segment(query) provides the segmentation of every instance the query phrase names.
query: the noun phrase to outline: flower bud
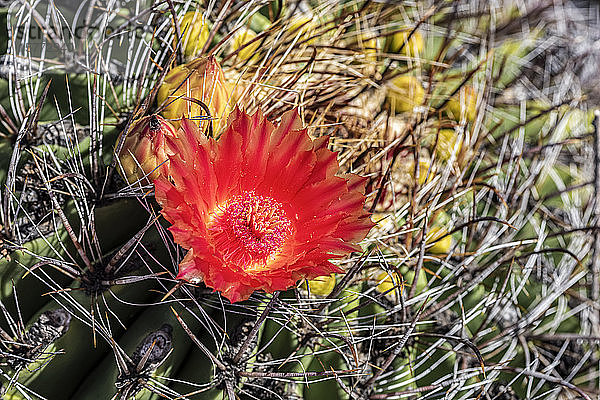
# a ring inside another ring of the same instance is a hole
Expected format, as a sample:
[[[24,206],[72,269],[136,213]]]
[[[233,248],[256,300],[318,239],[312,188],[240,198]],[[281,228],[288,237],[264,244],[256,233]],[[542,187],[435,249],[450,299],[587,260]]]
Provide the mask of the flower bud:
[[[461,149],[462,145],[461,141],[457,143],[458,135],[454,129],[441,129],[438,134],[436,147],[435,150],[437,157],[442,160],[448,160],[454,152],[458,153]]]
[[[375,278],[378,283],[376,290],[380,293],[391,293],[393,289],[397,287],[401,289],[403,282],[400,275],[397,273],[388,274],[387,272],[383,271]]]
[[[378,283],[376,290],[380,293],[386,293],[386,296],[391,299],[395,297],[395,288],[399,289],[401,294],[405,290],[409,290],[414,279],[415,272],[404,267],[398,272],[389,273],[384,271],[377,275],[376,279]],[[426,289],[428,281],[425,272],[421,271],[417,280],[416,289],[416,293],[421,293]]]
[[[434,227],[436,226],[430,228],[426,240],[426,244],[433,244],[427,248],[427,252],[434,254],[447,254],[450,249],[452,242],[452,238],[450,235],[444,236],[448,233],[446,229],[442,227]]]
[[[197,10],[198,11],[191,11],[186,13],[180,21],[181,40],[184,54],[187,57],[193,57],[201,51],[209,38],[210,30],[208,22],[201,12]]]
[[[477,94],[475,90],[472,86],[467,85],[462,87],[455,96],[450,99],[447,104],[446,111],[454,120],[459,121],[464,117],[469,123],[475,120],[477,109]]]
[[[425,96],[425,91],[418,79],[416,77],[408,75],[402,75],[393,79],[387,95],[388,101],[397,113],[410,112],[416,107],[424,104]]]
[[[418,57],[423,53],[424,47],[424,41],[422,35],[417,31],[410,35],[412,29],[407,29],[396,33],[388,37],[387,41],[388,51],[391,53],[395,53],[409,57]]]
[[[271,25],[271,21],[265,16],[261,14],[259,13],[261,12],[255,12],[250,18],[249,23],[249,27],[252,31],[257,32],[262,32],[269,28]]]
[[[311,294],[325,297],[331,293],[335,287],[336,281],[334,273],[329,275],[321,276],[314,279],[308,281],[308,285]],[[306,290],[307,288],[306,280],[303,280],[302,284],[302,288]]]
[[[357,63],[361,64],[372,73],[376,70],[378,54],[380,50],[379,41],[373,32],[365,30],[365,31],[356,34],[349,38],[347,42],[347,47],[353,51],[355,55]]]
[[[139,181],[144,185],[149,184],[159,177],[162,172],[167,168],[168,158],[174,154],[171,144],[171,140],[177,138],[176,130],[170,122],[157,115],[150,115],[135,121],[129,131],[122,132],[118,140],[124,142],[118,155],[120,162],[119,171],[130,184]]]
[[[304,15],[300,15],[294,17],[291,21],[287,27],[287,32],[293,36],[291,37],[299,36],[299,41],[304,42],[309,45],[314,43],[316,38],[312,38],[308,40],[306,40],[317,27],[317,24],[313,20],[313,16]]]
[[[418,184],[422,186],[423,185],[432,181],[435,175],[434,168],[431,168],[431,162],[427,159],[420,159],[419,161],[418,180]],[[414,163],[410,164],[410,169],[409,173],[414,180]]]
[[[384,232],[390,231],[396,227],[396,225],[392,215],[383,213],[375,213],[370,216],[372,221],[378,229]]]
[[[193,121],[200,127],[202,132],[211,122],[207,120],[207,112],[202,105],[185,97],[199,101],[207,107],[211,117],[213,130],[217,133],[226,123],[227,115],[227,104],[229,96],[225,83],[223,72],[213,56],[204,58],[200,58],[174,68],[167,74],[157,94],[157,101],[160,107],[164,105],[162,113],[164,117],[172,121],[175,127],[179,127],[181,118],[185,117]]]
[[[256,60],[258,57],[257,51],[260,45],[260,40],[252,41],[258,36],[255,32],[247,28],[242,27],[233,35],[230,47],[230,50],[232,53],[240,49],[240,50],[237,54],[238,61],[243,61],[252,58],[252,60]]]

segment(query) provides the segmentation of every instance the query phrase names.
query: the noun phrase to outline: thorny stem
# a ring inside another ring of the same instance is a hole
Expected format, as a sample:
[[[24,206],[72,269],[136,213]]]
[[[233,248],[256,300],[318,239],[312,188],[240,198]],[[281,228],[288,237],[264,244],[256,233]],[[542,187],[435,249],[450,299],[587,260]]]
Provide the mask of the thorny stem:
[[[149,358],[156,343],[156,340],[154,340],[151,345],[144,354],[142,358],[139,361],[139,362],[136,367],[136,372],[139,373],[143,370]]]
[[[91,133],[90,138],[90,143],[89,154],[91,174],[94,185],[98,185],[100,181],[100,167],[102,148],[101,144],[102,142],[102,129],[97,124],[96,107],[98,100],[97,86],[98,82],[98,77],[95,73],[93,76],[92,83],[90,84],[92,93],[91,97],[90,118],[91,123],[90,128]]]
[[[228,380],[227,380],[223,383],[225,383],[226,392],[229,400],[236,400],[236,397],[234,387],[232,382]]]
[[[146,232],[159,218],[159,215],[153,218],[138,232],[124,245],[119,249],[117,253],[113,256],[107,265],[105,271],[107,274],[111,272],[117,264],[127,253],[133,246],[137,245],[143,236]]]
[[[401,339],[396,346],[393,351],[388,357],[382,366],[378,368],[376,373],[365,383],[364,387],[372,387],[375,382],[389,367],[395,359],[400,353],[403,349],[410,336],[414,330],[426,303],[427,303],[427,298],[423,303],[418,311],[415,316],[409,328]]]
[[[418,279],[421,272],[422,267],[425,254],[426,242],[426,237],[428,229],[428,219],[426,215],[423,225],[420,244],[420,248],[418,260],[416,268],[414,274],[413,279],[408,296],[409,299],[414,297],[416,291]],[[414,163],[417,165],[419,163]]]
[[[578,393],[582,397],[586,400],[592,400],[592,398],[584,391],[575,385],[560,378],[527,369],[517,368],[506,366],[495,368],[497,369],[506,370],[525,375],[535,378],[542,379],[549,382],[557,384],[574,391]]]
[[[0,301],[0,309],[7,322],[12,333],[14,338],[18,338],[21,339],[21,328],[17,322],[15,322],[15,321],[6,308],[2,301]]]
[[[182,37],[179,23],[176,11],[173,4],[173,0],[166,0],[168,4],[168,7],[171,13],[175,30],[176,39],[176,46],[175,51],[177,54],[178,62],[181,62],[183,60],[184,50],[182,44]],[[188,29],[192,29],[189,26]]]
[[[594,114],[594,166],[594,207],[595,223],[597,226],[600,219],[600,110],[596,110]],[[591,295],[593,302],[597,303],[600,295],[600,231],[596,229],[594,232],[594,241],[592,263],[592,270]],[[591,313],[592,318],[591,325],[595,331],[596,335],[600,334],[599,326],[600,322],[600,311],[596,311]]]
[[[175,310],[171,306],[171,309],[180,324],[184,330],[192,340],[200,349],[221,371],[227,371],[227,366],[221,362],[218,358],[214,356],[210,350],[194,335],[187,325]]]
[[[429,337],[457,341],[465,345],[471,349],[474,353],[478,360],[482,369],[482,372],[485,376],[485,365],[484,360],[477,346],[473,344],[470,340],[463,338],[455,336],[438,334],[421,332],[417,336],[424,337]]]
[[[129,373],[128,363],[132,364],[133,362],[127,354],[120,350],[120,347],[116,344],[115,340],[111,337],[110,342],[111,347],[113,347],[113,351],[117,364],[120,373]]]
[[[34,271],[34,270],[46,265],[50,265],[55,268],[59,270],[73,279],[76,279],[76,277],[80,276],[80,271],[77,270],[62,262],[58,262],[57,260],[43,260],[30,267],[24,276]]]
[[[156,273],[138,276],[139,275],[134,275],[129,277],[125,277],[111,280],[104,280],[100,281],[101,284],[107,286],[125,285],[128,284],[156,278],[163,275],[168,272],[159,272]]]
[[[10,210],[10,194],[13,190],[16,177],[16,169],[20,158],[21,142],[27,134],[35,132],[37,128],[38,119],[44,102],[47,96],[52,80],[49,80],[44,89],[41,95],[38,103],[36,107],[30,115],[24,128],[17,136],[13,149],[5,184],[4,208],[4,219],[3,223],[6,237],[11,237],[12,235],[11,231]]]
[[[253,378],[294,378],[317,377],[321,377],[337,375],[342,374],[350,374],[358,371],[354,369],[352,370],[330,371],[314,371],[296,372],[298,373],[290,372],[258,372],[240,371],[238,376]]]
[[[209,46],[217,32],[220,28],[223,23],[228,10],[232,6],[233,2],[232,0],[228,0],[223,6],[212,29],[211,30],[209,36],[200,53],[202,55],[207,51]]]
[[[254,325],[252,329],[246,338],[245,342],[244,342],[233,359],[233,363],[234,365],[238,364],[242,357],[245,352],[250,345],[252,341],[257,334],[260,327],[264,321],[267,317],[275,303],[278,299],[280,292],[276,291],[258,319]]]
[[[86,254],[82,246],[77,239],[73,230],[67,218],[53,193],[52,189],[48,183],[49,182],[44,182],[49,196],[60,218],[62,223],[78,253],[87,268],[91,271],[93,271],[93,266]],[[38,157],[34,156],[33,158],[38,169],[41,169],[38,161]]]
[[[17,134],[19,129],[17,127],[15,123],[11,117],[8,114],[2,105],[0,105],[0,115],[1,119],[0,120],[4,126],[8,131],[8,136],[16,135]],[[3,137],[7,137],[2,133],[0,133]]]
[[[531,334],[530,335],[526,334],[525,337],[532,340],[549,341],[554,341],[559,340],[563,341],[572,340],[581,340],[593,342],[600,342],[600,336],[594,336],[582,334],[570,333],[556,333],[552,334],[543,334],[539,335]]]

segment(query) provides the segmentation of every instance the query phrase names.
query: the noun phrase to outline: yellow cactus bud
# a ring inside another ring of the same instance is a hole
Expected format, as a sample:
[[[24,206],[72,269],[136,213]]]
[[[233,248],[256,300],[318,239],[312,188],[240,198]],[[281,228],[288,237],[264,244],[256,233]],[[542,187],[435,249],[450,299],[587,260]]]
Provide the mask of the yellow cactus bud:
[[[463,117],[470,122],[474,121],[476,116],[477,94],[475,90],[472,86],[466,85],[461,88],[457,94],[448,101],[446,109],[449,115],[455,120],[460,121]]]
[[[423,185],[432,181],[434,177],[434,172],[429,161],[429,160],[424,159],[420,159],[419,162],[419,172],[418,181],[419,185]]]
[[[293,18],[288,26],[287,30],[293,33],[296,32],[297,34],[297,29],[301,29],[302,33],[304,33],[308,31],[312,22],[312,18],[306,15],[300,15]]]
[[[324,276],[320,276],[312,280],[308,280],[308,286],[312,294],[325,297],[331,293],[335,287],[336,281],[335,274]],[[303,280],[302,287],[307,290],[306,280]]]
[[[390,230],[392,230],[395,226],[395,224],[393,218],[390,214],[379,213],[375,213],[371,215],[371,221],[376,224],[377,228],[378,228],[385,231]]]
[[[372,39],[364,40],[363,42],[364,50],[366,55],[366,59],[369,61],[376,62],[377,60],[377,56],[380,49],[379,48],[379,43],[377,39],[375,38],[370,38]]]
[[[179,21],[182,38],[181,37],[184,55],[187,57],[192,57],[200,53],[209,38],[210,32],[210,28],[208,22],[201,12],[197,10],[198,11],[191,11],[186,13],[183,18]]]
[[[417,30],[409,37],[412,30],[408,29],[396,33],[388,37],[387,44],[388,42],[388,51],[392,53],[398,53],[405,56],[412,57],[417,57],[424,52],[424,40],[421,34]]]
[[[394,288],[399,288],[401,294],[405,288],[410,288],[411,285],[414,278],[414,271],[403,268],[401,274],[395,272],[390,274],[386,272],[381,272],[376,278],[379,283],[376,289],[379,293],[385,293],[393,296],[395,293]],[[422,292],[427,286],[427,276],[422,270],[417,281],[417,285],[416,289],[418,293]]]
[[[348,38],[346,44],[348,49],[354,50],[357,63],[369,65],[374,71],[377,66],[377,59],[380,49],[379,42],[375,36],[375,33],[368,31],[363,31]]]
[[[229,94],[226,88],[223,72],[213,56],[205,58],[198,58],[186,64],[175,67],[167,74],[157,94],[157,101],[160,106],[165,105],[162,114],[165,118],[172,120],[174,126],[179,127],[180,119],[184,117],[193,120],[204,131],[210,121],[206,121],[207,112],[202,105],[184,98],[186,97],[200,101],[207,107],[212,119],[212,127],[216,134],[226,124]]]
[[[392,289],[397,287],[402,288],[402,284],[403,282],[400,275],[397,273],[392,273],[390,274],[386,272],[382,272],[376,276],[376,281],[379,283],[376,290],[381,293],[392,293]]]
[[[135,121],[128,132],[122,132],[119,138],[119,142],[124,141],[118,156],[120,163],[119,171],[130,184],[138,181],[145,186],[156,179],[165,171],[168,165],[168,158],[175,154],[171,141],[177,138],[176,130],[170,122],[157,115],[150,115]]]
[[[452,242],[452,237],[449,235],[441,238],[448,233],[446,229],[442,227],[438,227],[434,226],[429,229],[426,240],[426,244],[433,244],[427,248],[427,252],[434,254],[447,254],[450,249]]]
[[[412,111],[415,107],[423,105],[425,100],[425,91],[418,79],[416,77],[408,75],[402,75],[393,79],[387,95],[388,101],[398,114],[400,113]]]
[[[287,31],[294,37],[300,34],[299,41],[303,41],[308,35],[309,31],[313,31],[315,28],[315,23],[313,22],[313,18],[305,15],[301,15],[293,18],[287,28]],[[311,44],[315,41],[315,37],[306,42],[307,44]]]
[[[454,152],[459,153],[462,147],[462,142],[457,143],[458,135],[454,129],[441,129],[438,134],[436,147],[435,150],[437,157],[442,160],[448,160]]]
[[[238,60],[246,60],[251,58],[254,60],[258,58],[257,51],[260,45],[260,41],[258,40],[246,45],[257,37],[256,33],[248,28],[242,27],[233,35],[230,50],[232,53],[241,48],[237,55]]]

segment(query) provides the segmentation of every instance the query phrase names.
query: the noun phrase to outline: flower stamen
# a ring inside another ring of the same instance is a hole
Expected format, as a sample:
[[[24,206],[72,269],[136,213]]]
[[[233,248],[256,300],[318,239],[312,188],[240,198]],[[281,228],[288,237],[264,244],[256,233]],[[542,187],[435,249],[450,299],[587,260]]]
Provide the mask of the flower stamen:
[[[288,238],[292,235],[293,227],[292,221],[288,218],[282,204],[271,197],[256,195],[252,190],[233,197],[223,205],[216,208],[209,220],[208,229],[217,249],[223,256],[224,260],[239,266],[245,270],[263,270],[267,268],[270,261],[276,258]]]

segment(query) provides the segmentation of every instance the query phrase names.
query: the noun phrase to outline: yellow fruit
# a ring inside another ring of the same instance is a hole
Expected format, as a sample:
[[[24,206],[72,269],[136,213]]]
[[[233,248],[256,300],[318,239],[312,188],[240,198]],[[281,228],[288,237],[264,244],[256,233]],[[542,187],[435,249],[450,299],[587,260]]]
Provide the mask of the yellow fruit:
[[[305,41],[310,34],[310,32],[314,32],[315,28],[316,27],[312,17],[304,15],[302,16],[298,16],[292,19],[290,23],[287,28],[287,32],[289,32],[294,38],[299,35],[299,41]],[[312,44],[316,38],[313,38],[305,42],[308,44]]]
[[[234,34],[232,40],[230,50],[234,52],[241,48],[242,48],[237,54],[238,60],[257,59],[258,57],[257,51],[260,45],[260,41],[258,40],[251,43],[247,45],[246,44],[250,42],[257,37],[257,34],[253,31],[244,27],[242,27]]]
[[[381,293],[385,293],[390,295],[394,295],[394,289],[397,288],[402,292],[410,287],[414,278],[414,271],[411,270],[407,271],[403,267],[402,275],[398,273],[392,273],[382,272],[376,277],[376,281],[379,282],[376,290]],[[425,273],[421,271],[418,278],[416,287],[417,293],[423,292],[427,285],[427,278]]]
[[[367,64],[372,68],[377,68],[377,58],[380,48],[376,33],[366,30],[363,31],[354,34],[347,39],[346,45],[348,49],[353,51],[357,63]]]
[[[441,238],[448,233],[446,229],[442,227],[431,227],[427,235],[426,242],[428,244],[433,244],[427,248],[427,252],[435,254],[447,254],[450,249],[452,242],[452,237],[449,235]]]
[[[475,120],[477,109],[477,94],[475,90],[472,86],[466,85],[461,88],[458,93],[449,100],[446,109],[449,115],[455,120],[459,121],[464,117],[467,121],[471,122]]]
[[[394,228],[395,224],[393,218],[390,214],[379,213],[375,213],[371,215],[371,219],[373,223],[375,223],[378,228],[384,230],[390,230]]]
[[[424,52],[424,40],[421,34],[417,30],[411,35],[409,41],[409,36],[412,30],[408,29],[396,33],[388,37],[388,52],[395,53],[410,57],[417,57]]]
[[[201,11],[188,11],[179,22],[180,26],[181,38],[184,54],[187,57],[192,57],[198,54],[203,48],[209,38],[210,32],[210,28],[208,22]]]
[[[424,159],[420,159],[422,160],[419,160],[419,172],[418,181],[419,185],[424,185],[424,184],[429,182],[433,179],[434,175],[433,169],[430,168],[430,164],[429,160]],[[414,173],[414,169],[413,168],[412,173]]]
[[[393,79],[387,95],[388,103],[394,108],[395,112],[400,113],[412,111],[415,107],[423,105],[425,100],[425,91],[418,79],[416,77],[408,75],[402,75]]]
[[[381,293],[393,293],[392,289],[397,287],[402,289],[402,284],[403,282],[400,275],[396,273],[388,273],[384,271],[384,272],[379,273],[375,280],[379,283],[376,290]]]
[[[204,58],[198,58],[186,64],[180,65],[172,69],[166,76],[157,94],[157,101],[159,106],[163,106],[162,115],[171,121],[175,127],[179,127],[180,119],[184,117],[193,120],[203,131],[207,125],[207,111],[201,105],[181,97],[187,97],[201,101],[208,108],[212,121],[212,126],[216,135],[226,123],[229,97],[225,83],[224,74],[213,56]]]
[[[457,143],[458,135],[454,129],[441,129],[438,134],[436,147],[435,151],[438,158],[442,160],[446,160],[450,159],[451,155],[454,153],[458,154],[462,147],[462,142]]]
[[[379,51],[379,44],[376,38],[370,38],[372,39],[365,40],[363,41],[364,51],[366,56],[366,60],[376,62],[377,60],[377,55]]]
[[[335,275],[332,274],[327,276],[321,276],[314,279],[308,281],[308,285],[312,294],[325,297],[331,293],[335,287],[336,281]],[[302,286],[305,290],[307,289],[306,280],[303,279]]]

